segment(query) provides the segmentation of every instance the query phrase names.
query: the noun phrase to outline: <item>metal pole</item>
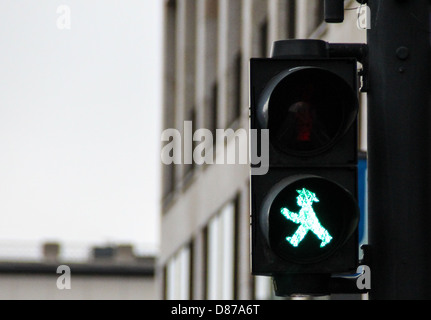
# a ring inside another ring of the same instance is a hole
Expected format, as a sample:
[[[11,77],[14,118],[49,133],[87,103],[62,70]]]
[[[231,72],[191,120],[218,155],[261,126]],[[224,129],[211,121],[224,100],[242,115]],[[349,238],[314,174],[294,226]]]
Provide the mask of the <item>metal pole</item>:
[[[371,299],[431,299],[431,162],[431,136],[430,73],[431,69],[430,56],[430,45],[429,0],[368,0],[371,13],[371,28],[368,32],[369,60],[368,125],[369,195],[369,236],[372,253],[372,263],[371,270],[372,280]]]

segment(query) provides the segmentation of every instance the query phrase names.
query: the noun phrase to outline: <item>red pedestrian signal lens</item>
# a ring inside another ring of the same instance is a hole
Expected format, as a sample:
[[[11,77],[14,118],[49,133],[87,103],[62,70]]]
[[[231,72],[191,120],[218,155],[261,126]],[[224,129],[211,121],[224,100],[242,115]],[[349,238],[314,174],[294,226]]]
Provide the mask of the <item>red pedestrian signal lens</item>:
[[[286,76],[274,89],[270,97],[268,106],[270,138],[275,147],[286,153],[301,155],[312,155],[325,151],[333,145],[346,133],[357,113],[357,95],[342,78],[326,70],[315,68],[304,68],[295,71]]]

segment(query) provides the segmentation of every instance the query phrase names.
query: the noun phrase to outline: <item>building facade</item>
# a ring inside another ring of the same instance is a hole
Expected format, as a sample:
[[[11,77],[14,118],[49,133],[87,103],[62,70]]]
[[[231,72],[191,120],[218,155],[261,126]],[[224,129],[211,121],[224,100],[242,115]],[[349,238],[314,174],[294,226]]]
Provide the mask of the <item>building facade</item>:
[[[321,39],[331,42],[366,42],[366,31],[358,27],[358,2],[345,0],[346,15],[344,24],[330,25],[323,22],[323,0],[164,0],[164,56],[163,129],[176,129],[181,139],[175,139],[162,136],[163,148],[169,145],[178,153],[172,157],[181,157],[181,163],[162,164],[162,198],[160,254],[156,269],[158,297],[164,299],[268,299],[273,297],[271,283],[268,278],[252,276],[250,270],[250,227],[249,164],[239,161],[234,164],[226,164],[228,155],[236,155],[236,160],[241,159],[243,132],[246,138],[249,124],[249,58],[254,57],[269,57],[273,41],[285,39]],[[213,134],[213,144],[205,150],[205,160],[221,159],[202,163],[193,162],[193,150],[202,156],[202,149],[195,148],[200,141],[208,143],[207,139],[192,141],[192,133],[202,128]],[[366,151],[366,108],[362,107],[360,114],[360,145],[362,150]],[[223,144],[215,143],[220,134]]]

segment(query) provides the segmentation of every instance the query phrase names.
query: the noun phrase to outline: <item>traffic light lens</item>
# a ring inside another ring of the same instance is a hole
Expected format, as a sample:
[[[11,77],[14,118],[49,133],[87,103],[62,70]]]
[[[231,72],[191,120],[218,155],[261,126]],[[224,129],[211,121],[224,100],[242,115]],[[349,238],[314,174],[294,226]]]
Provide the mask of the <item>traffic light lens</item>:
[[[295,71],[286,76],[274,89],[270,97],[268,109],[269,117],[268,126],[270,130],[270,139],[277,148],[286,153],[302,155],[313,155],[327,150],[347,131],[356,115],[358,107],[356,94],[343,79],[331,72],[323,69],[307,67]]]
[[[268,240],[273,251],[281,258],[299,263],[311,263],[323,260],[340,248],[352,235],[357,226],[359,218],[359,213],[356,201],[350,192],[333,182],[324,178],[316,176],[296,176],[290,178],[272,191],[272,201],[268,211]]]

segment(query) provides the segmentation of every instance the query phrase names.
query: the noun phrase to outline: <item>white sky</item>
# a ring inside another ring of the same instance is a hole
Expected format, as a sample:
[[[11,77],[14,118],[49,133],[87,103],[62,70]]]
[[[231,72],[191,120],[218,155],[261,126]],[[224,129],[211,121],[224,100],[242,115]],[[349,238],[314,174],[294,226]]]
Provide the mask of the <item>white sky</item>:
[[[85,243],[130,242],[136,245],[158,246],[159,191],[161,92],[162,0],[1,0],[0,5],[0,244],[18,241],[39,242],[56,240],[65,243]],[[57,29],[57,9],[61,4],[70,7],[71,30]]]

